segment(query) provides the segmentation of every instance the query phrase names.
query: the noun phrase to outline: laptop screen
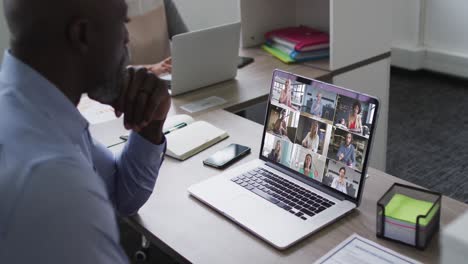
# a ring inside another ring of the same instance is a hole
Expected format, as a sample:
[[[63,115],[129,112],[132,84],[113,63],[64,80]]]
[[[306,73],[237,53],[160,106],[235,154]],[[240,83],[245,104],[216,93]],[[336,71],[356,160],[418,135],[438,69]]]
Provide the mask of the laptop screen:
[[[370,142],[377,112],[378,102],[375,98],[329,84],[297,76],[293,74],[275,70],[273,77],[261,153],[263,159],[281,166],[308,180],[317,182],[335,191],[339,191],[356,200],[365,175]]]

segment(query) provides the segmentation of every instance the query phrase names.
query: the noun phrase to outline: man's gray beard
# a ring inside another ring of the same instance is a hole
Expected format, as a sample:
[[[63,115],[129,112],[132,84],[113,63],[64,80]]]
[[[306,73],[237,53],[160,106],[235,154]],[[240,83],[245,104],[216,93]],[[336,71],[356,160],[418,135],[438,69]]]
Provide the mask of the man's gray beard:
[[[125,54],[125,56],[120,64],[119,69],[116,73],[114,77],[98,85],[92,90],[88,92],[88,96],[92,99],[104,104],[111,104],[115,102],[118,98],[123,87],[128,79],[128,73],[126,69],[127,65],[128,65],[130,60],[130,55],[127,47]]]

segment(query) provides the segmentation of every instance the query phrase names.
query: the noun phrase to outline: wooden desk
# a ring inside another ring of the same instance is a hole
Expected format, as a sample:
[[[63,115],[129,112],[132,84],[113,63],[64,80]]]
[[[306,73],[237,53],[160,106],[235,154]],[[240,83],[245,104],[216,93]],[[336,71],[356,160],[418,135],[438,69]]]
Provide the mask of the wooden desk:
[[[181,262],[187,261],[195,263],[312,263],[350,235],[356,233],[425,263],[439,263],[440,248],[438,234],[431,242],[428,249],[422,251],[406,246],[376,238],[376,202],[390,186],[394,182],[409,183],[374,169],[369,170],[370,177],[366,183],[362,204],[357,210],[285,251],[278,251],[248,232],[188,195],[187,188],[193,184],[217,175],[219,171],[202,165],[202,160],[231,143],[245,144],[253,149],[251,154],[233,166],[237,166],[258,157],[263,126],[222,110],[217,110],[197,116],[197,120],[205,120],[227,131],[231,137],[183,162],[167,157],[163,165],[153,194],[136,217],[129,219],[130,223],[153,243],[162,248]],[[442,203],[441,221],[443,227],[466,210],[467,205],[444,196]]]

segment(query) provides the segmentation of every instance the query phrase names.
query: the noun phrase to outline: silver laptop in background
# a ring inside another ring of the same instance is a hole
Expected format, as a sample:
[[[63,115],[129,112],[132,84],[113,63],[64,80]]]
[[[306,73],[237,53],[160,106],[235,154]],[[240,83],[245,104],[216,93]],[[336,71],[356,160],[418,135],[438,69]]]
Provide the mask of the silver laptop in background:
[[[361,201],[369,157],[378,114],[379,102],[377,98],[364,94],[278,70],[274,71],[259,158],[250,162],[226,171],[221,174],[189,187],[188,192],[193,196],[278,249],[285,249],[347,214],[359,205]]]
[[[239,21],[235,23],[228,24],[200,30],[175,35],[172,39],[171,47],[172,63],[172,74],[161,76],[161,78],[170,82],[170,92],[172,96],[177,95],[210,85],[231,79],[235,77],[237,73],[237,66],[240,41],[240,31],[241,25]]]

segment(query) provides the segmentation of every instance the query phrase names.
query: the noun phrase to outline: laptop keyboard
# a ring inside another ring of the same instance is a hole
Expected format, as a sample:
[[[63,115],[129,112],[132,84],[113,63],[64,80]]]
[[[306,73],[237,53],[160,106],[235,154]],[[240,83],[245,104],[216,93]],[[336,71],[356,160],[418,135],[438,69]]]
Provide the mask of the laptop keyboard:
[[[305,220],[321,212],[334,205],[335,203],[323,197],[316,193],[312,192],[277,175],[261,168],[257,168],[231,179],[231,180],[246,189],[256,194],[270,202],[304,220]]]

